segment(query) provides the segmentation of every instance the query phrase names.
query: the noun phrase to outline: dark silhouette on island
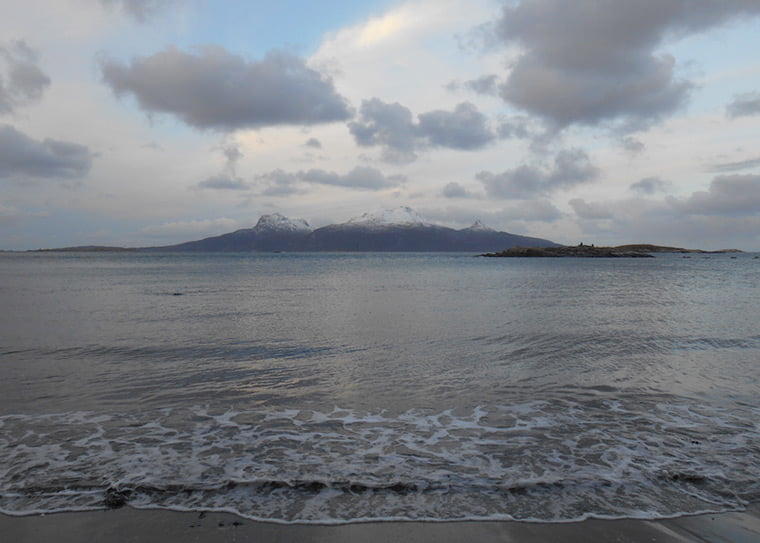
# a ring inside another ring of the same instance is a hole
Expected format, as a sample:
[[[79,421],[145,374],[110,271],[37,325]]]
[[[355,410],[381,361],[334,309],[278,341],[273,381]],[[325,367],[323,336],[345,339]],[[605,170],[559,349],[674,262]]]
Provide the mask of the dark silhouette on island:
[[[581,243],[576,246],[530,247],[518,246],[512,247],[499,252],[482,254],[481,256],[490,257],[568,257],[595,258],[652,258],[655,253],[702,254],[737,253],[742,251],[735,249],[727,249],[715,251],[711,251],[645,244],[633,244],[610,247],[598,247],[594,245],[585,245]]]

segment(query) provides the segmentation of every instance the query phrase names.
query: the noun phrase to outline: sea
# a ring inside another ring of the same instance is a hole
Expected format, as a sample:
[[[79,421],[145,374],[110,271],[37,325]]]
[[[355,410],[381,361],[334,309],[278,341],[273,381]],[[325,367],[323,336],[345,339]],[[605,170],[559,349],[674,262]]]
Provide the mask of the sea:
[[[333,524],[393,520],[455,521],[476,520],[575,521],[588,518],[658,518],[741,509],[760,498],[760,260],[756,254],[702,254],[603,259],[480,258],[470,254],[323,254],[0,253],[0,512],[11,515],[94,510],[128,505],[134,508],[233,512],[246,518],[281,523]]]

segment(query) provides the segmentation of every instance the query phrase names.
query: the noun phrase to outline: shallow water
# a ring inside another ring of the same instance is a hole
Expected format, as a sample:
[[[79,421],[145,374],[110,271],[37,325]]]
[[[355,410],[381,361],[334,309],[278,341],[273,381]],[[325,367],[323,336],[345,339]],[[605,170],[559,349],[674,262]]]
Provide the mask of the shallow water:
[[[589,517],[656,517],[739,508],[760,496],[760,324],[760,262],[751,255],[661,256],[651,259],[486,259],[458,254],[252,254],[239,255],[47,254],[0,254],[0,510],[7,513],[100,508],[107,492],[140,507],[232,510],[249,517],[286,522],[334,522],[398,518],[421,519],[512,518],[559,521]]]

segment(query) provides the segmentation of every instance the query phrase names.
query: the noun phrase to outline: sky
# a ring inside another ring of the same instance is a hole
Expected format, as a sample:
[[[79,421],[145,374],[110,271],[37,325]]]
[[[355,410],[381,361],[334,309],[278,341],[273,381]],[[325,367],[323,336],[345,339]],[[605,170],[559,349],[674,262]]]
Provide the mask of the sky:
[[[11,250],[87,245],[148,246],[172,244],[252,227],[262,214],[278,212],[318,227],[385,209],[408,205],[432,223],[463,229],[479,219],[492,228],[567,244],[652,243],[706,249],[760,249],[760,0],[367,0],[281,1],[231,0],[0,0],[0,249]]]

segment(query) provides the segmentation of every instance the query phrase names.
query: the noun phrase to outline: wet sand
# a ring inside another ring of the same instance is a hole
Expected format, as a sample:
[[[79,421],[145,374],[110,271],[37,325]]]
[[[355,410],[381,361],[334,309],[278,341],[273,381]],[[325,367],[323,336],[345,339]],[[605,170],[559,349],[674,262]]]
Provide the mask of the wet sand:
[[[351,542],[378,543],[392,542],[443,543],[491,541],[535,543],[540,542],[584,543],[631,542],[685,543],[689,542],[756,543],[760,541],[760,504],[753,504],[745,512],[714,514],[655,521],[635,520],[589,520],[575,523],[549,524],[514,522],[445,522],[441,523],[405,522],[367,523],[335,526],[303,525],[285,525],[252,521],[224,513],[190,513],[159,510],[138,510],[127,507],[114,510],[19,517],[0,515],[0,541],[20,543],[33,542],[52,542],[65,543],[99,541],[104,543],[123,542],[200,543],[211,542]]]

